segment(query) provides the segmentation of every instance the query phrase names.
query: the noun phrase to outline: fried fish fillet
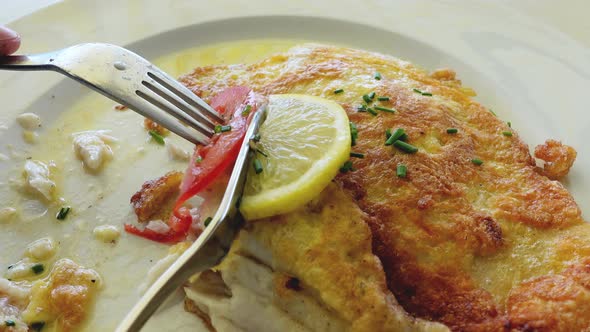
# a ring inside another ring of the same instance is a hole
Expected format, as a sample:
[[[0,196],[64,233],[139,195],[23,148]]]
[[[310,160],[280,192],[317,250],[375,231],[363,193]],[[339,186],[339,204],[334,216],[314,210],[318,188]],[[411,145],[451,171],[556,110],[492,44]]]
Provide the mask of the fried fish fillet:
[[[420,330],[494,331],[511,330],[570,331],[590,329],[590,225],[586,224],[574,199],[562,185],[546,176],[564,176],[576,156],[574,149],[551,143],[538,151],[548,164],[547,174],[537,167],[528,147],[510,127],[473,99],[472,91],[463,87],[450,69],[429,74],[407,62],[389,56],[357,50],[312,44],[300,46],[251,65],[214,66],[198,68],[181,80],[205,100],[228,86],[246,85],[263,94],[300,93],[324,97],[340,103],[358,128],[358,139],[353,151],[365,154],[364,159],[353,159],[355,171],[340,174],[317,199],[294,213],[247,223],[226,260],[214,270],[218,284],[226,284],[223,292],[207,292],[205,287],[194,286],[186,289],[196,311],[211,318],[212,326],[219,330],[258,330],[375,331]],[[419,148],[417,153],[406,153],[394,147],[384,145],[386,129],[403,128],[408,135],[407,142]],[[390,100],[373,99],[370,104],[397,110],[375,114],[357,111],[365,95],[373,92]],[[397,177],[396,166],[407,165],[407,177]]]

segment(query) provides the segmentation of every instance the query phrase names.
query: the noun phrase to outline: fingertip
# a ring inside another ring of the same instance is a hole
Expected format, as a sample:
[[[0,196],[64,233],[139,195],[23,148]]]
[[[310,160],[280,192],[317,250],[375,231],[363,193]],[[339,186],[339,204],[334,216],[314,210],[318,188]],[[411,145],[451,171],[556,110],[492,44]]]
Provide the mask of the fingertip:
[[[5,27],[0,26],[0,55],[8,55],[13,53],[17,51],[20,46],[21,42],[21,38],[17,33],[12,30]]]

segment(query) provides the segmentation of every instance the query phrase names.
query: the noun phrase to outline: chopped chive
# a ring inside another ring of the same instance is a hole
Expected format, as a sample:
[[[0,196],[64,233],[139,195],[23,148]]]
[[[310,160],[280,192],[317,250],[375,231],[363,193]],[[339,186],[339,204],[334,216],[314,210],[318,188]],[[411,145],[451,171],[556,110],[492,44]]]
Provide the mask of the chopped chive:
[[[251,105],[246,105],[243,111],[242,110],[242,115],[245,116],[249,115],[249,114],[251,110]]]
[[[504,134],[502,135],[509,137],[510,137],[514,134],[510,131],[505,131],[501,133]]]
[[[195,158],[195,163],[199,163],[202,162],[203,158],[201,156],[197,156],[199,157]]]
[[[418,150],[418,148],[412,145],[407,143],[400,140],[396,140],[397,141],[393,142],[393,145],[399,149],[407,153],[416,153]]]
[[[204,221],[204,223],[203,223],[206,228],[210,223],[212,221],[212,217],[207,217]]]
[[[344,92],[344,90],[342,89],[336,89],[335,91],[334,89],[334,94],[339,94]]]
[[[391,113],[395,113],[396,111],[395,109],[387,108],[379,106],[374,106],[374,109],[381,111],[383,111]]]
[[[390,145],[394,144],[394,142],[400,139],[405,133],[404,129],[400,128],[397,128],[394,133],[390,135],[392,136],[389,136],[385,143],[385,145]]]
[[[512,128],[511,127],[511,123],[509,120],[507,123],[508,127]]]
[[[268,158],[268,155],[261,150],[260,149],[256,149],[256,152],[262,155],[263,155],[263,156]]]
[[[458,133],[458,129],[456,128],[449,128],[445,131],[449,134],[454,134]]]
[[[391,129],[387,128],[385,131],[386,141],[392,134]]]
[[[407,133],[404,133],[403,135],[399,137],[399,140],[403,141],[407,141],[408,140],[408,136]]]
[[[364,105],[361,105],[357,107],[357,111],[362,112],[366,112],[367,108],[366,105],[362,104]]]
[[[221,133],[229,131],[232,129],[230,125],[226,125],[222,126],[220,125],[216,125],[214,129],[214,132],[217,133]]]
[[[30,325],[30,327],[35,331],[41,331],[45,325],[45,322],[35,322]]]
[[[349,122],[349,124],[351,135],[351,146],[355,146],[356,145],[356,141],[358,137],[358,130],[355,123],[351,122]]]
[[[471,162],[476,165],[479,166],[483,164],[483,161],[481,159],[475,158],[470,160],[472,161]]]
[[[375,98],[376,93],[374,92],[370,92],[372,93],[368,94],[368,98],[369,97],[371,101]]]
[[[260,174],[263,170],[262,165],[259,159],[254,159],[253,164],[255,171],[256,174]]]
[[[374,77],[376,80],[380,80],[382,79],[382,75],[378,72],[375,72]]]
[[[350,153],[350,157],[360,158],[360,159],[364,158],[365,155],[363,153],[351,152]]]
[[[43,264],[39,263],[32,266],[31,269],[36,275],[43,273],[44,269],[45,269]]]
[[[367,109],[367,113],[368,112],[374,116],[376,116],[378,113],[372,108],[368,107]]]
[[[17,324],[12,320],[5,320],[5,326],[9,327],[14,326]]]
[[[497,117],[497,114],[491,109],[489,109],[489,112],[493,114],[493,115]]]
[[[418,89],[414,88],[413,91],[420,94],[424,96],[432,96],[432,93],[428,92],[424,92]]]
[[[58,213],[56,215],[56,219],[60,220],[64,220],[67,216],[71,209],[70,207],[62,207]]]
[[[340,172],[345,173],[349,171],[354,171],[352,161],[348,160],[349,161],[346,161],[340,169]]]
[[[398,163],[396,172],[398,177],[406,177],[407,170],[407,166],[403,164],[399,164]]]
[[[155,142],[156,142],[161,145],[164,145],[165,143],[165,141],[163,137],[158,133],[155,131],[151,130],[150,129],[149,134]]]
[[[255,134],[252,139],[252,141],[257,142],[259,142],[261,138],[260,134]]]
[[[367,103],[371,103],[372,99],[370,98],[368,94],[366,94],[362,96],[363,100]]]
[[[380,101],[389,101],[390,99],[391,98],[386,96],[382,96],[377,98],[379,102]]]

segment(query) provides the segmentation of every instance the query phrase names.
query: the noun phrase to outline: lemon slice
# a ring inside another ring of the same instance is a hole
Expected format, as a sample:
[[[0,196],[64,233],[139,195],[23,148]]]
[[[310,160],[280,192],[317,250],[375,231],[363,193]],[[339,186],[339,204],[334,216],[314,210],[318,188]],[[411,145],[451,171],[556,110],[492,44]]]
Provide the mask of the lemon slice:
[[[258,151],[255,156],[263,170],[257,174],[254,165],[250,166],[249,172],[240,207],[242,215],[248,220],[258,219],[290,212],[305,204],[317,196],[330,182],[336,175],[343,163],[349,159],[351,140],[349,121],[346,113],[340,105],[332,101],[313,96],[292,94],[269,96],[268,115],[259,131],[260,141],[256,144]]]

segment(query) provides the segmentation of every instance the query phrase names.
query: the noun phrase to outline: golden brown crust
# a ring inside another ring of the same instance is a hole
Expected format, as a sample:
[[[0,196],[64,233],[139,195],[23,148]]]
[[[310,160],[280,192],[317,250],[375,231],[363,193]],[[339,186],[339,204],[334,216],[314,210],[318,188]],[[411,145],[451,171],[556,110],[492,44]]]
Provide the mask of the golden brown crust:
[[[517,288],[512,291],[508,300],[508,310],[510,317],[510,328],[519,331],[585,331],[590,329],[590,281],[590,259],[570,267],[560,274],[543,276],[523,283]]]
[[[562,250],[564,241],[558,236],[576,227],[585,227],[577,204],[562,185],[538,173],[528,147],[517,135],[503,136],[509,127],[487,109],[471,99],[472,92],[462,87],[451,71],[439,71],[430,75],[406,62],[374,53],[318,45],[301,47],[248,66],[220,66],[201,68],[182,78],[183,82],[205,98],[227,86],[246,85],[261,93],[302,93],[325,97],[341,104],[358,128],[358,140],[352,151],[363,152],[366,158],[353,160],[356,171],[339,175],[335,180],[351,194],[365,216],[362,220],[370,226],[373,250],[383,265],[388,286],[402,306],[413,315],[443,322],[455,330],[504,330],[509,321],[505,300],[511,290],[527,279],[549,274],[551,265],[561,271],[561,261],[576,260],[580,256]],[[416,154],[407,154],[384,144],[386,128],[404,128],[408,135],[408,142],[420,148]],[[396,109],[396,114],[381,112],[377,116],[357,111],[363,95],[372,91],[391,100],[375,104]],[[396,177],[397,164],[406,164],[408,169],[406,178]],[[590,321],[590,315],[578,316],[579,324]],[[355,308],[352,296],[346,300],[347,308]],[[447,134],[446,128],[458,128],[458,134]],[[378,70],[384,77],[378,81],[372,77]],[[298,269],[291,272],[299,278],[304,271]],[[471,161],[480,158],[484,163],[478,166]],[[345,92],[337,95],[332,92],[340,88]],[[429,93],[433,96],[416,93],[414,89]],[[535,247],[533,243],[544,243],[542,248]],[[280,224],[280,217],[271,222]],[[525,318],[517,324],[527,324]]]
[[[534,155],[545,162],[543,166],[543,174],[552,179],[559,179],[567,175],[575,160],[577,155],[575,149],[569,146],[565,145],[558,141],[549,139],[543,144],[535,147]]]
[[[168,213],[169,209],[163,208],[173,201],[179,191],[179,187],[183,176],[182,172],[172,171],[157,179],[147,181],[142,185],[141,189],[132,196],[130,201],[139,221],[143,222],[154,219],[156,217],[160,217],[160,219],[166,219],[164,215]]]
[[[74,331],[85,319],[94,300],[94,297],[101,284],[100,276],[94,271],[80,266],[68,259],[61,259],[56,263],[48,276],[44,279],[39,281],[34,284],[31,292],[31,301],[22,316],[28,324],[41,321],[48,323],[57,319],[61,332]]]

